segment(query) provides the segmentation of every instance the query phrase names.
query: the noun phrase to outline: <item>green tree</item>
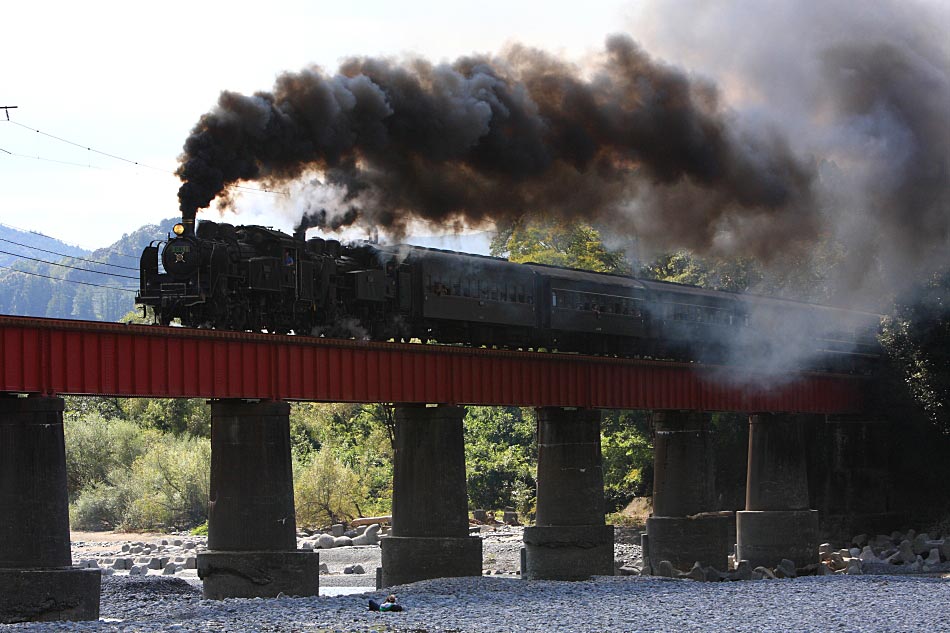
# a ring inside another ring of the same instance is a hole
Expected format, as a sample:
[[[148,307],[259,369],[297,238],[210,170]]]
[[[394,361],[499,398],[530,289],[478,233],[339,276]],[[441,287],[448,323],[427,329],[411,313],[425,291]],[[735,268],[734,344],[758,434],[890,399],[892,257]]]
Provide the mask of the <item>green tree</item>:
[[[64,418],[64,429],[66,452],[67,487],[70,500],[75,500],[85,489],[99,485],[111,486],[116,484],[115,477],[123,470],[130,469],[135,461],[145,453],[150,442],[157,438],[158,433],[146,431],[129,420],[104,417],[99,411],[90,411],[80,416],[75,414]]]
[[[758,264],[752,258],[741,258],[709,260],[697,257],[686,251],[676,251],[658,257],[640,270],[640,275],[647,278],[720,290],[743,292],[760,285],[763,279],[763,273]]]
[[[633,497],[652,494],[653,469],[653,446],[649,411],[610,410],[603,413],[601,427],[601,447],[603,462],[605,501],[605,508],[608,513],[619,511],[630,502]]]
[[[210,407],[204,399],[158,398],[147,398],[143,399],[125,399],[122,406],[127,418],[135,420],[144,427],[181,435],[188,435],[209,438],[211,425]]]
[[[206,521],[210,494],[210,476],[211,450],[210,441],[206,438],[165,434],[156,441],[151,442],[146,453],[134,462],[126,484],[133,492],[122,524],[126,529],[149,530],[192,527]]]
[[[512,407],[473,407],[467,407],[464,425],[467,481],[469,502],[476,508],[497,509],[505,507],[515,507],[525,516],[533,511],[537,452],[535,437],[535,420],[532,410]]]
[[[295,502],[298,525],[320,527],[354,518],[359,512],[357,507],[362,493],[357,474],[334,455],[327,445],[312,455],[306,462],[298,464],[294,474]]]
[[[902,373],[909,391],[929,417],[934,426],[945,435],[950,435],[950,271],[944,271],[933,275],[909,293],[911,299],[900,302],[895,306],[894,314],[886,320],[882,338],[882,342],[890,358]]]
[[[512,262],[531,262],[603,272],[626,274],[631,271],[631,266],[622,250],[610,250],[604,245],[599,231],[584,223],[566,224],[552,220],[527,220],[523,219],[499,230],[491,242],[490,251],[493,256],[507,256]]]

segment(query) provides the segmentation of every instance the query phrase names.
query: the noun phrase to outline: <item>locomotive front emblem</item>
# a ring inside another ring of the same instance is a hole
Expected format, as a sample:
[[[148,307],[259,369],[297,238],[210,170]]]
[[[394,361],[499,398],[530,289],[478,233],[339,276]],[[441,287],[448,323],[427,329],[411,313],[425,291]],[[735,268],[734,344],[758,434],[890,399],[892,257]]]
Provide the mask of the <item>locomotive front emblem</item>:
[[[184,253],[178,252],[180,253],[175,253],[175,263],[182,262],[182,264],[185,260],[184,259]]]

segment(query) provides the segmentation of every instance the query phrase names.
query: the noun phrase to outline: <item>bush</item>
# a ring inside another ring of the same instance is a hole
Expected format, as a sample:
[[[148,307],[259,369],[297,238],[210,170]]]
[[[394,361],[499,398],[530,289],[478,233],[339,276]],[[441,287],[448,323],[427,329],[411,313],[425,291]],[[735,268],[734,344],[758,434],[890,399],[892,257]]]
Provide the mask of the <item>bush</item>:
[[[621,510],[636,496],[649,493],[652,487],[653,469],[653,448],[648,415],[643,412],[633,411],[608,411],[603,415],[601,446],[603,461],[605,496],[605,505],[608,513]]]
[[[154,432],[145,431],[133,422],[120,419],[107,419],[97,412],[92,412],[79,417],[67,417],[64,423],[64,431],[66,450],[67,488],[70,500],[75,500],[87,487],[112,485],[111,477],[117,472],[129,469],[138,457],[144,453],[148,444],[159,435]]]
[[[534,507],[534,497],[537,448],[535,442],[533,416],[520,409],[512,407],[469,407],[466,412],[465,425],[465,445],[467,484],[469,503],[476,508],[497,509],[507,507],[517,507],[518,511],[527,517]]]
[[[298,463],[294,473],[295,503],[298,526],[309,526],[318,527],[351,519],[358,514],[357,504],[362,498],[363,492],[360,488],[358,475],[332,453],[328,446],[324,445],[322,449],[309,457],[306,461]]]
[[[164,435],[150,446],[148,451],[133,464],[131,471],[131,502],[127,508],[123,523],[124,528],[132,530],[151,530],[175,527],[179,528],[197,525],[207,520],[207,512],[210,493],[210,441],[204,438]]]
[[[70,507],[70,526],[75,529],[94,531],[116,529],[122,524],[128,502],[126,488],[99,483],[84,489],[79,495],[77,499]]]

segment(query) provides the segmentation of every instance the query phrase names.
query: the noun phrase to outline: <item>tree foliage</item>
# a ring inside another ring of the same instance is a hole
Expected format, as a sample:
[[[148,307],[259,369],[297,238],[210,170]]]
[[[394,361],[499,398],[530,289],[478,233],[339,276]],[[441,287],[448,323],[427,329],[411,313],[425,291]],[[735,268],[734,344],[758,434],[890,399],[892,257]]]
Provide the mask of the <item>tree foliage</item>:
[[[66,450],[67,490],[72,501],[85,489],[97,485],[112,486],[117,484],[116,478],[124,470],[130,469],[135,461],[146,452],[149,444],[159,434],[148,432],[129,420],[104,417],[100,412],[94,411],[81,416],[71,415],[64,420],[64,430]]]
[[[632,270],[623,250],[610,250],[604,245],[600,232],[589,225],[581,223],[567,224],[551,220],[522,220],[500,230],[491,241],[490,251],[493,256],[506,256],[513,262],[531,262],[603,272],[627,274]]]
[[[910,295],[911,299],[897,304],[894,314],[886,320],[882,341],[890,357],[900,369],[911,393],[915,399],[926,412],[933,424],[944,434],[950,435],[950,271],[934,274]]]
[[[475,508],[496,509],[513,506],[524,515],[533,512],[537,453],[534,416],[531,410],[508,407],[467,407],[464,424],[467,484],[470,504]]]
[[[359,515],[358,503],[363,494],[357,474],[334,455],[330,447],[324,446],[322,449],[310,455],[308,461],[298,465],[294,473],[295,502],[298,525],[320,527],[351,519]]]
[[[601,447],[603,462],[605,501],[605,508],[608,513],[620,510],[629,503],[634,496],[652,495],[653,467],[653,441],[650,426],[650,417],[647,411],[612,410],[603,412],[601,434]]]

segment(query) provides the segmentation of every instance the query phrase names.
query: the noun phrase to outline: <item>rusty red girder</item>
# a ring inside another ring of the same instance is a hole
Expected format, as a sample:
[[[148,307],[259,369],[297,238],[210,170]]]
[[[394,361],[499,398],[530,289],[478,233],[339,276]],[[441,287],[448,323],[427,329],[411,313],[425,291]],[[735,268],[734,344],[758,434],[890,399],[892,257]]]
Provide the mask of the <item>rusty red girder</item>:
[[[759,384],[753,371],[696,364],[415,344],[401,344],[93,322],[0,316],[0,392],[158,397],[236,398],[341,402],[386,402],[759,412],[856,413],[862,410],[866,380],[860,377],[817,373],[790,374],[779,384]]]

